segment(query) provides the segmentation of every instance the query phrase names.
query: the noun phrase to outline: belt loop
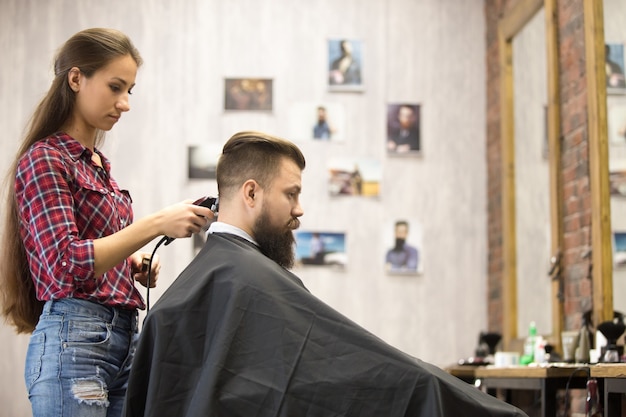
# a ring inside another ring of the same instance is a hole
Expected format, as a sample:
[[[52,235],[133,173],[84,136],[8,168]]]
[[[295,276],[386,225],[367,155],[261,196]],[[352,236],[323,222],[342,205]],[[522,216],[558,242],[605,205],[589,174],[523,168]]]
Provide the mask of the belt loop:
[[[50,314],[51,309],[54,302],[54,300],[49,300],[44,303],[42,311],[42,315],[45,314]]]
[[[119,308],[112,307],[108,307],[109,310],[113,313],[112,317],[111,322],[113,326],[118,326],[120,323],[120,313],[118,309]]]

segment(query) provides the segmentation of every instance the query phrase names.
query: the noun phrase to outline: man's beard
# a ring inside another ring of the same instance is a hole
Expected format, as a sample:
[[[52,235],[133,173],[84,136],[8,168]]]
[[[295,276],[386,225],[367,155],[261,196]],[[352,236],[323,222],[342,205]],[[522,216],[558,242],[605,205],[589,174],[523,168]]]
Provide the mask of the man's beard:
[[[406,240],[401,238],[396,238],[395,243],[395,247],[394,245],[393,251],[398,252],[403,251]]]
[[[256,221],[254,226],[253,233],[254,238],[258,244],[262,253],[283,267],[289,269],[293,267],[295,259],[295,251],[294,253],[295,240],[292,230],[296,229],[299,225],[299,220],[295,218],[290,222],[282,227],[277,227],[272,225],[268,210],[264,208],[260,216]]]

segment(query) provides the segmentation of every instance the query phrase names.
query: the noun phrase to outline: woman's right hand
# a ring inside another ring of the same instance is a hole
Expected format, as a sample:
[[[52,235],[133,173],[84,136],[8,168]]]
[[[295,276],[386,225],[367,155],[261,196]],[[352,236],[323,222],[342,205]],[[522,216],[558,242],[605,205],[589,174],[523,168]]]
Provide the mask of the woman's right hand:
[[[162,235],[172,238],[180,238],[191,237],[193,233],[198,233],[215,219],[215,214],[208,208],[193,204],[193,200],[185,200],[185,201],[169,206],[157,212],[142,218],[113,234],[94,240],[94,276],[98,277],[150,242],[154,238]]]
[[[193,233],[198,233],[207,227],[215,218],[215,214],[208,208],[193,204],[193,200],[185,200],[185,201],[169,206],[161,210],[157,214],[161,223],[161,234],[173,238],[183,238],[192,236]]]

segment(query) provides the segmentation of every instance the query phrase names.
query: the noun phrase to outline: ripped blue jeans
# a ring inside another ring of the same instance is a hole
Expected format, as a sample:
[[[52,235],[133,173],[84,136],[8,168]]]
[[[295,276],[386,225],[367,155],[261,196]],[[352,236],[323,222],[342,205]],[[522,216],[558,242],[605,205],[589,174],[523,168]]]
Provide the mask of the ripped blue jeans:
[[[46,302],[38,323],[30,339],[25,366],[25,380],[34,417],[116,417],[121,416],[130,368],[137,341],[137,312],[109,307],[81,299],[63,299]]]

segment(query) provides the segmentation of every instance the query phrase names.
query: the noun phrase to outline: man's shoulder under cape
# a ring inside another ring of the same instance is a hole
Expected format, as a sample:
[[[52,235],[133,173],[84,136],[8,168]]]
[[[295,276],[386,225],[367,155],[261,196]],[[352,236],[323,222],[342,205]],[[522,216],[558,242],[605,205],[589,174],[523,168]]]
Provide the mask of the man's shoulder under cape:
[[[312,295],[296,276],[282,268],[261,253],[255,245],[232,235],[211,234],[202,250],[165,293],[147,316],[133,362],[125,406],[125,416],[176,417],[225,416],[229,417],[316,416],[394,417],[398,416],[524,416],[520,410],[487,394],[432,365],[399,351],[345,317]]]

